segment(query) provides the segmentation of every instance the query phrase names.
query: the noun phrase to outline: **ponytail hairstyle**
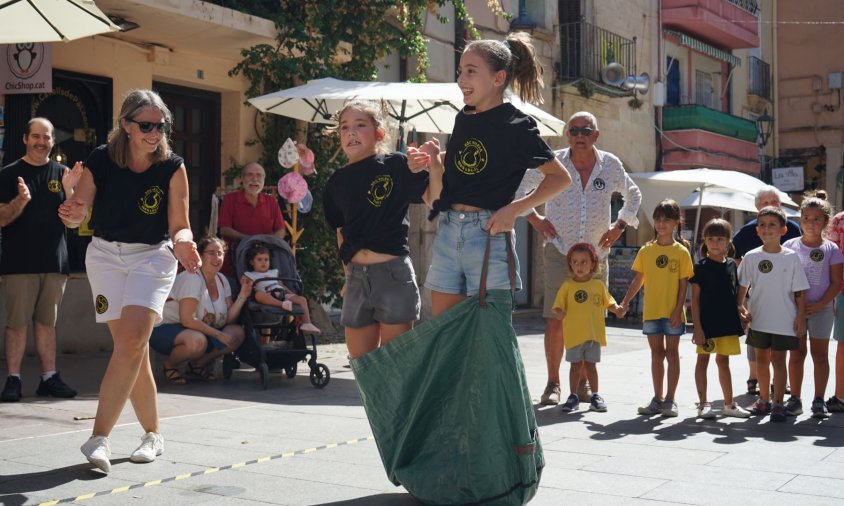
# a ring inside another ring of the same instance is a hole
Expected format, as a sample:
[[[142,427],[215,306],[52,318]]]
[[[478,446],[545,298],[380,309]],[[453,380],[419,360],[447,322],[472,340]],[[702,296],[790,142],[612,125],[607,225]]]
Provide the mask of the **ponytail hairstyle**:
[[[535,49],[528,34],[524,32],[515,32],[508,34],[503,42],[492,40],[471,41],[465,48],[463,52],[476,51],[481,54],[494,73],[503,70],[507,73],[502,91],[510,87],[519,97],[522,101],[541,105],[544,101],[541,93],[544,83],[542,78],[543,68],[536,56]]]
[[[584,242],[573,244],[566,254],[567,265],[572,272],[571,263],[571,258],[574,252],[583,252],[589,255],[592,262],[592,266],[590,272],[594,274],[598,269],[599,265],[599,260],[594,248],[589,244]]]
[[[729,222],[723,219],[716,218],[709,221],[703,228],[702,235],[703,240],[700,249],[701,258],[706,258],[708,251],[705,241],[706,237],[724,237],[727,239],[728,245],[727,257],[733,257],[735,254],[735,248],[731,241],[731,238],[733,233],[732,228]]]
[[[256,242],[249,250],[247,253],[247,265],[252,267],[252,263],[255,257],[260,254],[265,254],[269,255],[270,253],[269,249],[261,243]]]
[[[688,249],[692,248],[688,240],[682,237],[682,218],[679,206],[677,202],[671,199],[665,199],[656,206],[653,211],[652,216],[655,222],[659,218],[663,218],[677,221],[677,225],[675,233],[673,235],[674,240],[684,245]],[[656,243],[658,237],[655,230],[654,237],[649,243]]]

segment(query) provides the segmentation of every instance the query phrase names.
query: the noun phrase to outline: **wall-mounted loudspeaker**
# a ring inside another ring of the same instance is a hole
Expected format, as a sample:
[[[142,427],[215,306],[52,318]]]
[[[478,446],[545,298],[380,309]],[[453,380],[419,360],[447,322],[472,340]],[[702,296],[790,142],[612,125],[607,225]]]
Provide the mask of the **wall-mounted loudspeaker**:
[[[607,65],[601,71],[601,78],[603,82],[609,85],[618,87],[643,94],[647,92],[650,86],[650,79],[648,73],[643,73],[639,76],[631,75],[626,75],[624,67],[620,64],[615,62]]]

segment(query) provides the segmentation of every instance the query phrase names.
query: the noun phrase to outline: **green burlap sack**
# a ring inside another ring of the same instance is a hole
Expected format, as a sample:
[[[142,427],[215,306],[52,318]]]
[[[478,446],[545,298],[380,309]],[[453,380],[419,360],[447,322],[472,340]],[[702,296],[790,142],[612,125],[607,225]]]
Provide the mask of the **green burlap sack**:
[[[388,478],[395,484],[404,486],[412,496],[428,504],[446,505],[483,504],[523,505],[536,494],[544,462],[533,409],[526,383],[523,364],[511,321],[513,299],[510,290],[495,290],[486,292],[486,307],[480,307],[478,296],[469,298],[440,315],[427,321],[384,346],[350,362]]]

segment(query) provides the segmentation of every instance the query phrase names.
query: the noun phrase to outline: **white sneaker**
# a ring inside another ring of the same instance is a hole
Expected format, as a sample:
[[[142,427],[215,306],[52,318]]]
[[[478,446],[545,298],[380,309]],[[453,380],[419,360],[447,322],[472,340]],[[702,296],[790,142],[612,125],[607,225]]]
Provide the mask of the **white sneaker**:
[[[146,463],[153,462],[155,458],[163,453],[164,449],[164,438],[160,433],[148,432],[142,436],[142,444],[130,455],[130,461],[137,463]]]
[[[731,405],[726,405],[723,407],[722,414],[727,417],[748,418],[752,415],[749,411],[734,403]]]
[[[320,329],[311,323],[304,323],[300,325],[300,330],[304,333],[315,334],[319,334],[321,333]]]
[[[109,473],[111,469],[110,459],[110,450],[108,438],[104,436],[98,436],[92,435],[80,448],[81,452],[86,456],[87,460],[105,473]]]
[[[712,419],[716,418],[716,414],[712,409],[711,403],[707,402],[698,405],[698,412],[697,417],[703,419]]]
[[[667,398],[663,401],[662,406],[661,415],[664,417],[678,417],[678,407],[676,402],[673,399]]]

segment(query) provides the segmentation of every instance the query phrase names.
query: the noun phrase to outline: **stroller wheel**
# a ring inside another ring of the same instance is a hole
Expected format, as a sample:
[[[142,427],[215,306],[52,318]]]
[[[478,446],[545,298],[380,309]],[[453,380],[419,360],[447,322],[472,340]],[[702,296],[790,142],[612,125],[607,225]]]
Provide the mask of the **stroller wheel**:
[[[262,391],[268,389],[269,377],[269,369],[266,363],[262,362],[259,366],[260,382]]]
[[[319,389],[323,388],[329,383],[330,379],[330,374],[329,369],[325,365],[321,363],[317,363],[310,371],[310,380],[313,386]]]
[[[288,378],[292,378],[296,376],[298,367],[298,363],[293,363],[292,366],[283,369],[285,373]]]

